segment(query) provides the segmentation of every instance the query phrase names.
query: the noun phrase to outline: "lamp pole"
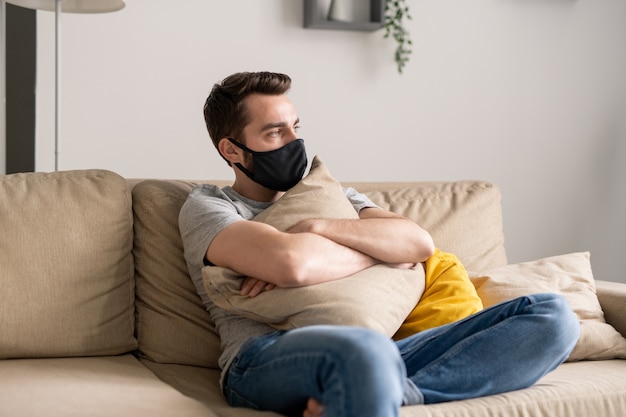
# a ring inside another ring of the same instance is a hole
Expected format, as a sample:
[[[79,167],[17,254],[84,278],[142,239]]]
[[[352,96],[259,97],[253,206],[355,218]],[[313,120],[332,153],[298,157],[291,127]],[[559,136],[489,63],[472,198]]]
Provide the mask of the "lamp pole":
[[[54,140],[55,151],[54,160],[54,170],[59,171],[59,143],[60,121],[60,50],[61,4],[62,0],[55,0],[55,117]]]

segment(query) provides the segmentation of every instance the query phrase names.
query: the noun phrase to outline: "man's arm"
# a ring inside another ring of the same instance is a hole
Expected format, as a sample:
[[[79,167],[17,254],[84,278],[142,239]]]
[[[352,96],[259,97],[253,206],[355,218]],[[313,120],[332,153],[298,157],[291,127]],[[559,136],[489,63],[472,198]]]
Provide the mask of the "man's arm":
[[[434,244],[431,235],[410,219],[389,211],[378,208],[363,208],[359,214],[360,219],[312,219],[303,221],[292,228],[289,233],[308,232],[323,236],[339,244],[353,249],[368,255],[384,263],[398,264],[423,262],[434,253]]]
[[[209,246],[206,255],[208,260],[215,265],[225,267],[247,276],[281,287],[295,287],[309,285],[342,278],[378,263],[376,259],[364,253],[341,244],[321,235],[309,232],[289,233],[281,232],[269,225],[254,221],[242,220],[229,225],[216,236]]]

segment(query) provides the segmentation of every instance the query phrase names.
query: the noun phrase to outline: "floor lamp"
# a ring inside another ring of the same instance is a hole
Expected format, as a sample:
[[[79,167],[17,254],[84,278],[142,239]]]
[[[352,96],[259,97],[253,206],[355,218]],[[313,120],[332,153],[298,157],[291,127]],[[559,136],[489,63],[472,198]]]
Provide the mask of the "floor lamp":
[[[9,3],[19,6],[32,9],[50,11],[55,11],[55,127],[55,171],[59,170],[59,143],[60,121],[60,33],[61,25],[60,21],[62,12],[76,13],[102,13],[116,11],[124,8],[125,4],[123,0],[6,0]],[[3,106],[5,106],[5,70],[6,66],[5,41],[4,30],[5,32],[5,0],[1,0],[0,8],[2,16],[0,17],[2,28],[2,86],[0,90],[3,98]],[[0,125],[3,130],[2,137],[5,138],[6,114],[5,107],[3,107],[2,123]],[[0,165],[0,173],[2,172],[3,165]],[[0,146],[5,146],[7,145],[0,142]],[[0,152],[0,157],[4,154]]]

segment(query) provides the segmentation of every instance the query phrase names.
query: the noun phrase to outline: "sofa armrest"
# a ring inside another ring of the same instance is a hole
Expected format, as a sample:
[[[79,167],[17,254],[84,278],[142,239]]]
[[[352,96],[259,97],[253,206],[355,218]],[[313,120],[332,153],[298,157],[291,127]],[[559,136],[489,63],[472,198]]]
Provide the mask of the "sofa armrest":
[[[624,283],[596,280],[596,289],[598,298],[604,312],[606,321],[610,324],[626,338],[626,284]]]

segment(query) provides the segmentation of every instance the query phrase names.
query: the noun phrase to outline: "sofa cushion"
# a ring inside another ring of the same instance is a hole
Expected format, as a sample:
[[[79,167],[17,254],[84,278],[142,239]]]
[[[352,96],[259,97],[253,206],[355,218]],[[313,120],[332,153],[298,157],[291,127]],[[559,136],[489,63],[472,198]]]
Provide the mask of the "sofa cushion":
[[[590,361],[563,364],[548,374],[530,388],[467,400],[422,405],[404,406],[400,408],[400,417],[606,417],[623,417],[622,410],[626,410],[626,361],[620,360]],[[211,409],[222,417],[280,417],[274,413],[256,411],[251,409],[230,407],[223,396],[219,383],[219,371],[174,365],[155,364],[142,362],[161,379],[174,387],[187,396],[207,404]]]
[[[2,302],[0,308],[0,358],[12,358],[111,355],[129,352],[137,346],[134,337],[134,288],[132,251],[132,215],[130,194],[125,180],[112,172],[96,170],[49,173],[14,174],[0,177],[0,280],[2,288]]]
[[[398,269],[383,265],[376,265],[339,280],[297,288],[276,288],[253,297],[240,295],[241,283],[244,277],[228,269],[210,266],[203,268],[203,279],[208,296],[219,306],[255,320],[267,323],[278,329],[289,329],[318,324],[358,325],[374,329],[391,336],[397,331],[407,315],[417,303],[424,289],[424,271],[421,263],[412,269]],[[302,220],[313,218],[358,219],[358,214],[343,192],[343,188],[331,175],[319,158],[315,156],[309,174],[271,206],[253,219],[272,225],[283,232]]]
[[[118,356],[8,360],[0,361],[0,417],[35,417],[39,416],[54,417],[136,417],[140,416],[159,417],[183,416],[188,417],[218,417],[211,409],[200,402],[182,394],[175,388],[161,380],[130,354]]]
[[[155,362],[216,367],[220,353],[220,342],[209,314],[203,306],[192,282],[184,259],[182,242],[178,226],[178,213],[195,183],[180,181],[144,180],[136,184],[132,191],[135,222],[135,243],[133,251],[135,259],[136,279],[137,337],[141,354]]]
[[[344,183],[366,194],[378,205],[412,219],[429,232],[433,237],[436,246],[445,252],[454,253],[469,271],[480,271],[508,264],[507,263],[504,241],[500,190],[493,184],[482,181],[459,181],[453,182],[395,183]]]
[[[568,361],[585,360],[596,360],[616,358],[626,359],[626,339],[605,321],[603,312],[597,297],[590,261],[589,251],[546,258],[540,260],[510,265],[473,275],[472,279],[482,300],[486,307],[521,296],[535,293],[550,292],[560,294],[564,296],[580,320],[581,333],[577,344]]]

